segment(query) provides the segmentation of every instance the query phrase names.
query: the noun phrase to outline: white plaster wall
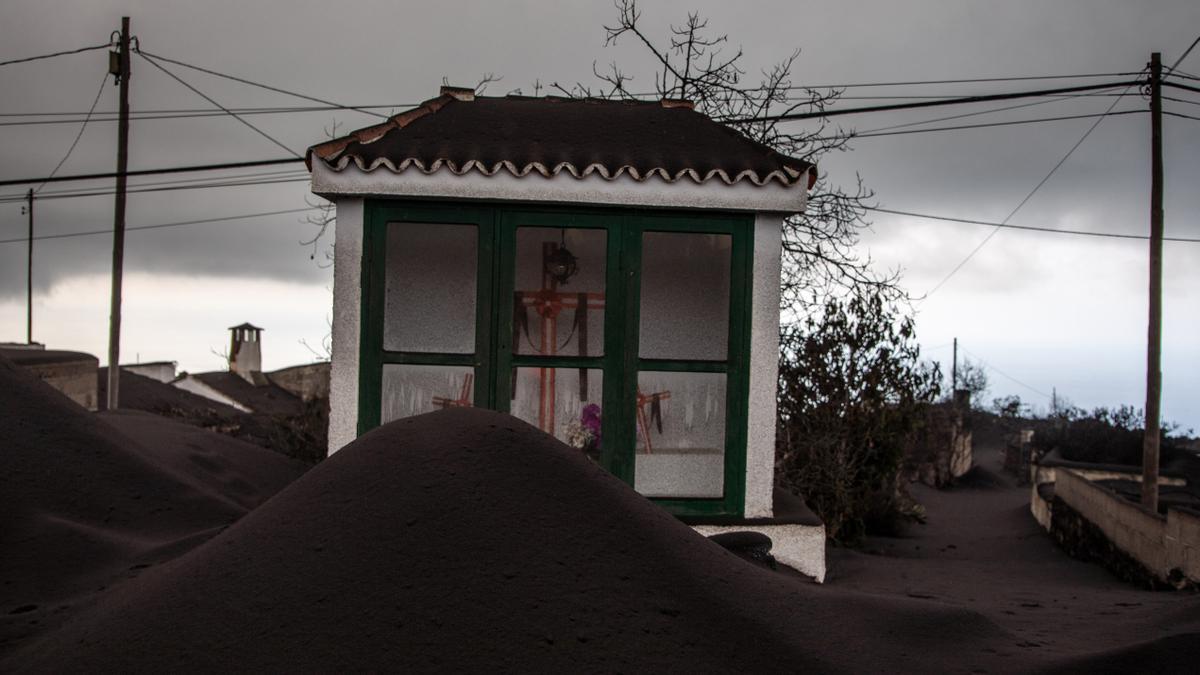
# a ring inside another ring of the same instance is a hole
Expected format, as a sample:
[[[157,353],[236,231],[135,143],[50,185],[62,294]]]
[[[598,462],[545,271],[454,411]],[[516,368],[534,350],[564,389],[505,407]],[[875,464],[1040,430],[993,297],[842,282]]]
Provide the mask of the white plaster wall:
[[[824,525],[817,526],[793,524],[777,525],[696,526],[692,529],[705,536],[726,532],[743,531],[755,531],[770,537],[772,541],[771,553],[776,560],[812,578],[819,583],[823,583],[826,575],[826,560],[825,556],[826,538]]]
[[[150,378],[165,383],[169,383],[176,378],[176,364],[172,362],[123,365],[121,367],[122,371],[130,372]]]
[[[253,412],[252,409],[229,397],[200,380],[190,375],[185,375],[170,383],[175,387],[217,402],[230,406],[243,412]]]
[[[749,396],[747,423],[746,480],[744,517],[749,518],[766,518],[772,516],[772,499],[774,475],[779,339],[779,314],[783,215],[776,213],[759,213],[755,217],[751,315]]]
[[[334,279],[332,316],[330,394],[330,416],[328,434],[328,454],[331,455],[357,437],[359,380],[359,359],[361,308],[364,200],[352,198],[339,198],[336,203],[336,217],[334,253]]]
[[[773,182],[759,187],[746,180],[730,185],[716,179],[700,184],[684,179],[671,184],[656,175],[639,182],[625,174],[611,181],[595,173],[579,179],[564,173],[548,178],[534,172],[520,179],[503,170],[490,177],[474,171],[459,176],[445,170],[427,174],[414,168],[397,174],[384,167],[365,173],[352,163],[339,173],[328,168],[322,160],[312,162],[312,192],[329,197],[390,195],[413,198],[482,199],[510,201],[717,209],[770,212],[800,212],[804,210],[807,196],[807,179],[802,178],[790,187]]]

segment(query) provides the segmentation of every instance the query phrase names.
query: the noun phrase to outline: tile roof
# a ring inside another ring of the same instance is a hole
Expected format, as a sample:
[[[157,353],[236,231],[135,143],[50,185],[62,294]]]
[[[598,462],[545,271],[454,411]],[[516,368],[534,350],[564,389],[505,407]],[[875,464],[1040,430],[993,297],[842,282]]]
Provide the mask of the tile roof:
[[[595,173],[611,181],[625,174],[639,182],[655,175],[670,183],[686,178],[698,183],[716,180],[731,185],[745,180],[759,186],[774,183],[811,189],[816,177],[813,164],[781,154],[691,109],[691,103],[667,100],[650,102],[548,97],[477,97],[469,90],[444,87],[442,95],[371,127],[310,147],[305,158],[311,170],[314,155],[336,172],[352,164],[369,173],[382,166],[396,173],[414,169],[430,174],[446,169],[458,176],[474,171],[490,177],[503,170],[519,178],[534,172],[547,178],[565,172],[578,179]]]

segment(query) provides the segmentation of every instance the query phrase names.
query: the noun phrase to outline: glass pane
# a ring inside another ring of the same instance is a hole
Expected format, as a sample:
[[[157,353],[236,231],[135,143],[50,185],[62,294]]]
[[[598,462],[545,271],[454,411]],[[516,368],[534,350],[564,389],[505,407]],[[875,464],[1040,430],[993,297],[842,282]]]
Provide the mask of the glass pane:
[[[725,360],[727,356],[731,251],[731,236],[726,234],[648,232],[643,235],[639,353],[642,358]]]
[[[464,407],[473,405],[474,381],[474,368],[467,366],[445,366],[394,364],[383,364],[382,372],[381,424],[397,419],[425,413],[448,407]]]
[[[513,305],[514,348],[518,354],[528,354],[598,356],[603,354],[607,231],[597,229],[521,227],[516,230],[515,293]]]
[[[601,369],[549,368],[516,368],[515,372],[510,410],[511,414],[551,434],[568,445],[585,450],[594,458],[598,459],[600,452],[600,429],[603,376]]]
[[[649,497],[696,498],[718,498],[723,496],[726,401],[726,375],[721,373],[639,372],[636,409],[637,435],[635,462],[635,490]]]
[[[478,234],[475,225],[406,223],[388,223],[387,234],[384,328],[384,350],[396,351],[455,353],[475,353],[477,252]]]

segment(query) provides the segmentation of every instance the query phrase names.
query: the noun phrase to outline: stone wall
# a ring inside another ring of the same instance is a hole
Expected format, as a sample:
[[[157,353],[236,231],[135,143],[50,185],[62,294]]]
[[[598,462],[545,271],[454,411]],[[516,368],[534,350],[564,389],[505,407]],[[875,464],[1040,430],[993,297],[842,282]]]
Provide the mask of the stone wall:
[[[973,467],[973,443],[972,432],[967,426],[960,408],[950,405],[938,405],[928,411],[925,429],[913,446],[906,450],[905,474],[910,481],[917,481],[933,487],[942,487],[967,473]]]
[[[330,362],[320,362],[281,369],[267,374],[269,380],[305,401],[321,398],[328,398],[330,389]]]
[[[1150,511],[1104,487],[1094,483],[1075,469],[1059,468],[1056,472],[1050,532],[1068,551],[1080,556],[1097,560],[1122,577],[1154,586],[1159,584],[1180,587],[1200,583],[1200,516],[1171,508],[1166,517]]]

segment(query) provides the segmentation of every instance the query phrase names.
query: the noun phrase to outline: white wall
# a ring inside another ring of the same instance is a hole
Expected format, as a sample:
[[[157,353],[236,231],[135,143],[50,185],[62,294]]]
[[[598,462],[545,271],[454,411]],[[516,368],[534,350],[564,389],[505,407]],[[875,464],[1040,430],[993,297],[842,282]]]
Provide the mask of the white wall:
[[[771,518],[774,475],[779,339],[779,313],[783,214],[760,213],[755,217],[751,317],[749,399],[747,423],[745,518]]]
[[[359,350],[360,342],[364,200],[352,198],[339,198],[336,203],[336,217],[334,255],[334,278],[332,320],[332,356],[330,383],[330,415],[328,435],[328,454],[332,454],[357,437],[359,378]]]

